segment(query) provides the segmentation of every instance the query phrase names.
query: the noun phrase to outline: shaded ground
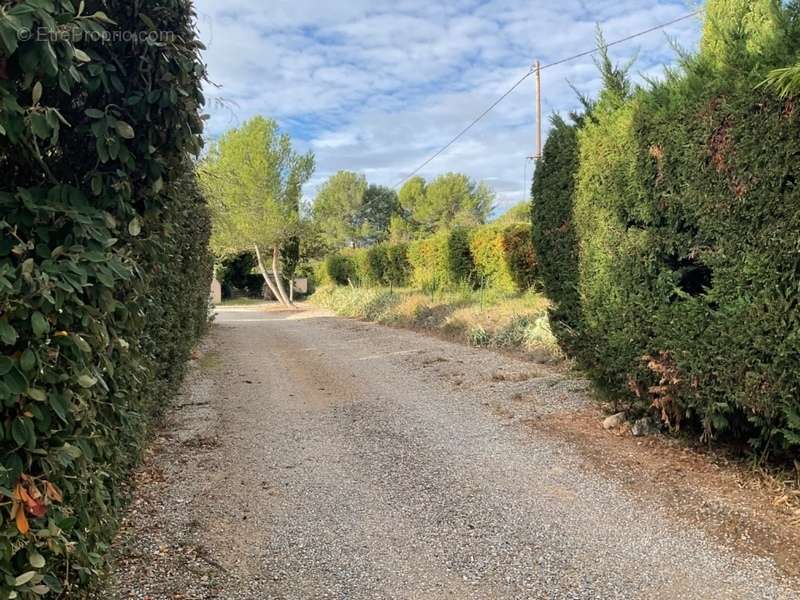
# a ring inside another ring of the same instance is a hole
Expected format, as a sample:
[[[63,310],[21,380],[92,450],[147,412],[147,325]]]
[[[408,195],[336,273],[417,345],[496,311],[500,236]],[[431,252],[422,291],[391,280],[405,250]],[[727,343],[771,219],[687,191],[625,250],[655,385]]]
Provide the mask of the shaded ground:
[[[696,598],[797,598],[800,536],[766,489],[743,489],[735,474],[659,441],[617,438],[598,429],[599,418],[587,400],[587,385],[545,367],[399,330],[335,318],[313,311],[294,313],[237,309],[222,311],[176,411],[138,476],[136,500],[116,545],[117,567],[104,597],[137,598],[313,599]]]

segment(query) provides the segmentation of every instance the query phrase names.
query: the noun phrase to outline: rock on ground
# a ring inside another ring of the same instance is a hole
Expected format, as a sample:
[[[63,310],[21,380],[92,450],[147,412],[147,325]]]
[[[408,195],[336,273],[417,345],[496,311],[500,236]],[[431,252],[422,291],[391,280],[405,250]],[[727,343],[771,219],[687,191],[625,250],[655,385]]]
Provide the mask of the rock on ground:
[[[221,312],[178,406],[137,477],[136,498],[115,547],[117,565],[102,598],[337,599],[681,599],[797,598],[797,583],[775,561],[714,537],[699,523],[682,520],[656,486],[640,492],[624,484],[625,473],[598,470],[570,437],[553,436],[543,425],[588,409],[587,382],[572,380],[549,368],[399,330],[334,318],[322,312],[239,311]],[[692,499],[708,520],[721,511],[709,498]]]

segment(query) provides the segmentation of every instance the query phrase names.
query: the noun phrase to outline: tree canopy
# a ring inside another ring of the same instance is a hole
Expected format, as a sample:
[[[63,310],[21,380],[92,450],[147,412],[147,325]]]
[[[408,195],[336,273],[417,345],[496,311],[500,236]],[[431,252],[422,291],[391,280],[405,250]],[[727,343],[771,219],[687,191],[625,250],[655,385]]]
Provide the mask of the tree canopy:
[[[256,117],[237,129],[231,130],[212,146],[207,157],[199,167],[199,176],[212,210],[214,225],[212,245],[216,252],[223,254],[252,249],[256,246],[269,249],[280,246],[299,234],[301,225],[299,208],[302,188],[314,171],[315,159],[312,153],[301,155],[294,150],[289,135],[281,133],[275,120]]]
[[[426,234],[449,227],[478,225],[486,222],[493,208],[495,194],[487,184],[476,182],[463,174],[455,173],[448,173],[437,177],[428,185],[422,177],[414,177],[404,184],[399,193],[399,200],[413,229],[419,233]]]
[[[312,207],[313,220],[317,225],[325,242],[334,247],[356,246],[360,237],[362,224],[359,218],[368,184],[365,176],[351,171],[339,171],[328,179],[319,189]]]
[[[340,171],[331,177],[320,187],[312,208],[314,221],[328,244],[337,248],[367,246],[387,239],[391,220],[401,209],[397,195],[392,189],[382,186],[367,184],[366,176],[348,171]]]
[[[399,213],[400,205],[397,193],[390,188],[373,184],[368,187],[364,194],[361,208],[358,215],[358,219],[361,230],[361,245],[370,245],[387,240],[391,219]]]

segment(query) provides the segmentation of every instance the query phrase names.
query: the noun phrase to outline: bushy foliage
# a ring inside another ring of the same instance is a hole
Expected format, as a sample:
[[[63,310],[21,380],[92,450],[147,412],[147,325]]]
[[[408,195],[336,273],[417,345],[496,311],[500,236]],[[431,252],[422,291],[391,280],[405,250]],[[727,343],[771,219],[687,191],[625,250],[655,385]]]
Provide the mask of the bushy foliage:
[[[400,210],[398,217],[391,225],[391,239],[409,240],[413,237],[426,236],[441,230],[485,224],[493,208],[496,193],[485,183],[478,183],[461,173],[446,173],[427,183],[421,176],[413,177],[403,185],[399,193]]]
[[[352,268],[352,284],[365,285],[374,285],[377,281],[372,272],[369,254],[369,250],[365,248],[360,248],[356,249],[346,249],[341,251],[341,254],[348,259]]]
[[[551,313],[551,320],[554,331],[563,345],[568,348],[572,332],[578,329],[580,318],[580,305],[578,291],[579,272],[577,239],[573,209],[578,161],[577,126],[556,117],[543,150],[543,158],[537,163],[532,190],[533,206],[533,222],[532,233],[537,255],[539,274],[546,294],[554,303]]]
[[[318,285],[348,285],[357,281],[357,274],[355,264],[351,257],[337,253],[329,255],[320,263],[316,277]]]
[[[529,202],[525,201],[514,205],[491,223],[497,225],[507,225],[517,223],[530,223],[531,217],[531,208]]]
[[[365,272],[361,279],[362,284],[373,285],[402,286],[407,284],[410,273],[410,267],[407,257],[407,244],[393,244],[385,243],[375,245],[364,251],[366,256]]]
[[[536,260],[532,242],[530,225],[520,224],[514,224],[503,227],[495,225],[481,227],[472,231],[470,238],[470,251],[475,267],[476,280],[479,285],[506,292],[518,292],[526,290],[534,284],[536,277]]]
[[[408,245],[403,243],[386,244],[384,262],[382,272],[382,283],[396,286],[403,286],[407,285],[410,277],[411,267],[408,258]]]
[[[793,62],[800,51],[800,42],[790,32],[753,26],[765,4],[740,3],[756,12],[737,13],[739,22],[712,29],[739,33],[717,37],[664,82],[625,98],[607,89],[578,133],[577,185],[571,203],[577,247],[567,237],[547,237],[567,215],[566,192],[572,161],[542,161],[534,192],[540,229],[535,235],[548,290],[555,289],[559,304],[568,297],[570,325],[574,327],[570,349],[606,393],[627,397],[643,410],[654,410],[673,427],[699,426],[706,438],[725,435],[751,440],[756,445],[792,455],[800,446],[800,389],[797,234],[800,228],[797,181],[800,176],[800,111],[795,98],[783,99],[757,86],[772,67]],[[578,268],[564,271],[577,277],[579,304],[573,305],[568,291],[553,284],[554,268],[563,263],[562,253],[578,247]],[[798,17],[796,3],[783,8],[775,23],[790,23]],[[709,3],[709,14],[720,14],[721,1]]]
[[[199,152],[202,123],[198,111],[203,102],[199,80],[204,76],[188,0],[155,0],[146,6],[121,0],[104,1],[105,12],[78,14],[85,4],[61,0],[6,3],[0,13],[0,238],[0,400],[3,406],[0,487],[3,526],[0,532],[0,597],[34,598],[50,592],[73,597],[76,587],[100,572],[122,499],[119,485],[140,452],[150,416],[175,389],[190,348],[206,323],[211,262],[206,249],[210,229],[207,209],[190,172],[189,155]],[[133,33],[123,41],[80,35],[105,27]],[[61,32],[54,40],[40,34],[21,42],[23,31],[52,31]],[[167,37],[149,35],[153,29]]]
[[[254,252],[247,251],[227,256],[222,259],[217,270],[217,276],[222,288],[223,297],[230,298],[235,292],[242,292],[251,297],[261,297],[264,281],[262,276],[253,272],[257,269],[257,260]]]
[[[408,248],[408,260],[412,270],[411,279],[412,285],[422,289],[440,289],[465,284],[472,285],[474,281],[474,266],[469,245],[470,229],[458,227],[453,229],[442,231],[425,239],[412,242]]]

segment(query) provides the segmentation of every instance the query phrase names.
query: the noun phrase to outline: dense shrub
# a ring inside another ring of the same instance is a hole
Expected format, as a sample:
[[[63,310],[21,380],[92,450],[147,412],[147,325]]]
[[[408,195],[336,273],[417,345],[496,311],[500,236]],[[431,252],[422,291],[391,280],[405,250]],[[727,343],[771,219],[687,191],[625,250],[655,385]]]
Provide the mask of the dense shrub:
[[[434,288],[438,289],[465,284],[472,285],[474,281],[474,265],[469,246],[470,230],[466,228],[456,228],[437,233],[430,237],[413,242],[408,247],[408,260],[412,270],[411,281],[414,286],[423,289]]]
[[[688,60],[681,72],[671,74],[666,81],[627,98],[607,89],[578,134],[579,160],[573,209],[579,252],[579,282],[580,316],[572,350],[606,393],[628,396],[643,409],[653,408],[673,426],[698,424],[706,436],[731,435],[790,454],[800,448],[800,325],[797,240],[800,223],[797,182],[800,177],[800,112],[797,98],[782,100],[757,86],[770,68],[796,61],[800,47],[796,26],[800,13],[797,3],[782,8],[784,29],[758,39],[756,54],[746,25],[729,27],[730,35],[717,37],[710,52]],[[545,245],[538,246],[544,264],[556,260]],[[720,18],[716,8],[724,3],[711,2],[711,13]],[[763,3],[742,4],[760,12]],[[549,177],[558,177],[555,163]]]
[[[217,272],[217,276],[222,288],[223,298],[229,298],[238,293],[242,293],[249,297],[262,297],[264,282],[263,276],[253,271],[257,268],[257,260],[254,252],[247,251],[222,258]]]
[[[347,259],[351,265],[352,271],[351,279],[352,283],[365,286],[372,285],[377,282],[373,276],[370,262],[369,249],[365,248],[359,248],[355,249],[347,249],[340,251],[341,255]]]
[[[199,152],[202,122],[197,111],[203,101],[198,80],[204,75],[188,0],[155,0],[146,4],[107,0],[104,13],[77,16],[78,4],[70,1],[6,3],[0,14],[0,237],[0,400],[3,406],[0,490],[4,526],[0,532],[0,597],[35,598],[50,591],[74,597],[75,586],[92,578],[103,567],[105,551],[116,524],[116,510],[122,502],[118,485],[140,453],[149,418],[175,389],[189,349],[205,325],[210,274],[208,213],[192,178],[189,155]],[[76,33],[50,40],[40,36],[20,43],[20,30],[99,31],[103,25],[134,34],[110,42]],[[147,35],[152,28],[169,34],[164,41]]]
[[[331,284],[340,285],[347,285],[357,279],[355,265],[351,257],[336,253],[327,256],[320,264],[317,272],[316,283],[319,285],[327,285]]]
[[[408,244],[399,243],[397,244],[386,244],[382,280],[386,284],[397,286],[404,286],[408,284],[411,269],[408,258]]]
[[[474,229],[470,237],[470,251],[474,264],[477,283],[503,292],[517,292],[526,290],[534,284],[536,276],[536,260],[532,242],[530,225],[520,224],[514,224],[505,226],[486,226]]]
[[[402,286],[407,284],[410,268],[407,257],[407,246],[403,244],[394,244],[384,243],[372,246],[368,249],[366,258],[367,270],[362,283],[370,285],[379,285]]]
[[[366,253],[367,273],[367,283],[380,285],[384,283],[384,272],[386,267],[387,255],[386,246],[383,244],[376,244],[367,249]]]
[[[537,165],[532,189],[533,207],[533,223],[532,232],[538,265],[538,273],[547,296],[552,300],[551,319],[553,330],[565,348],[569,348],[573,332],[579,328],[580,318],[578,250],[573,208],[578,161],[577,125],[566,123],[562,118],[554,118],[552,128],[543,150],[543,156]]]

